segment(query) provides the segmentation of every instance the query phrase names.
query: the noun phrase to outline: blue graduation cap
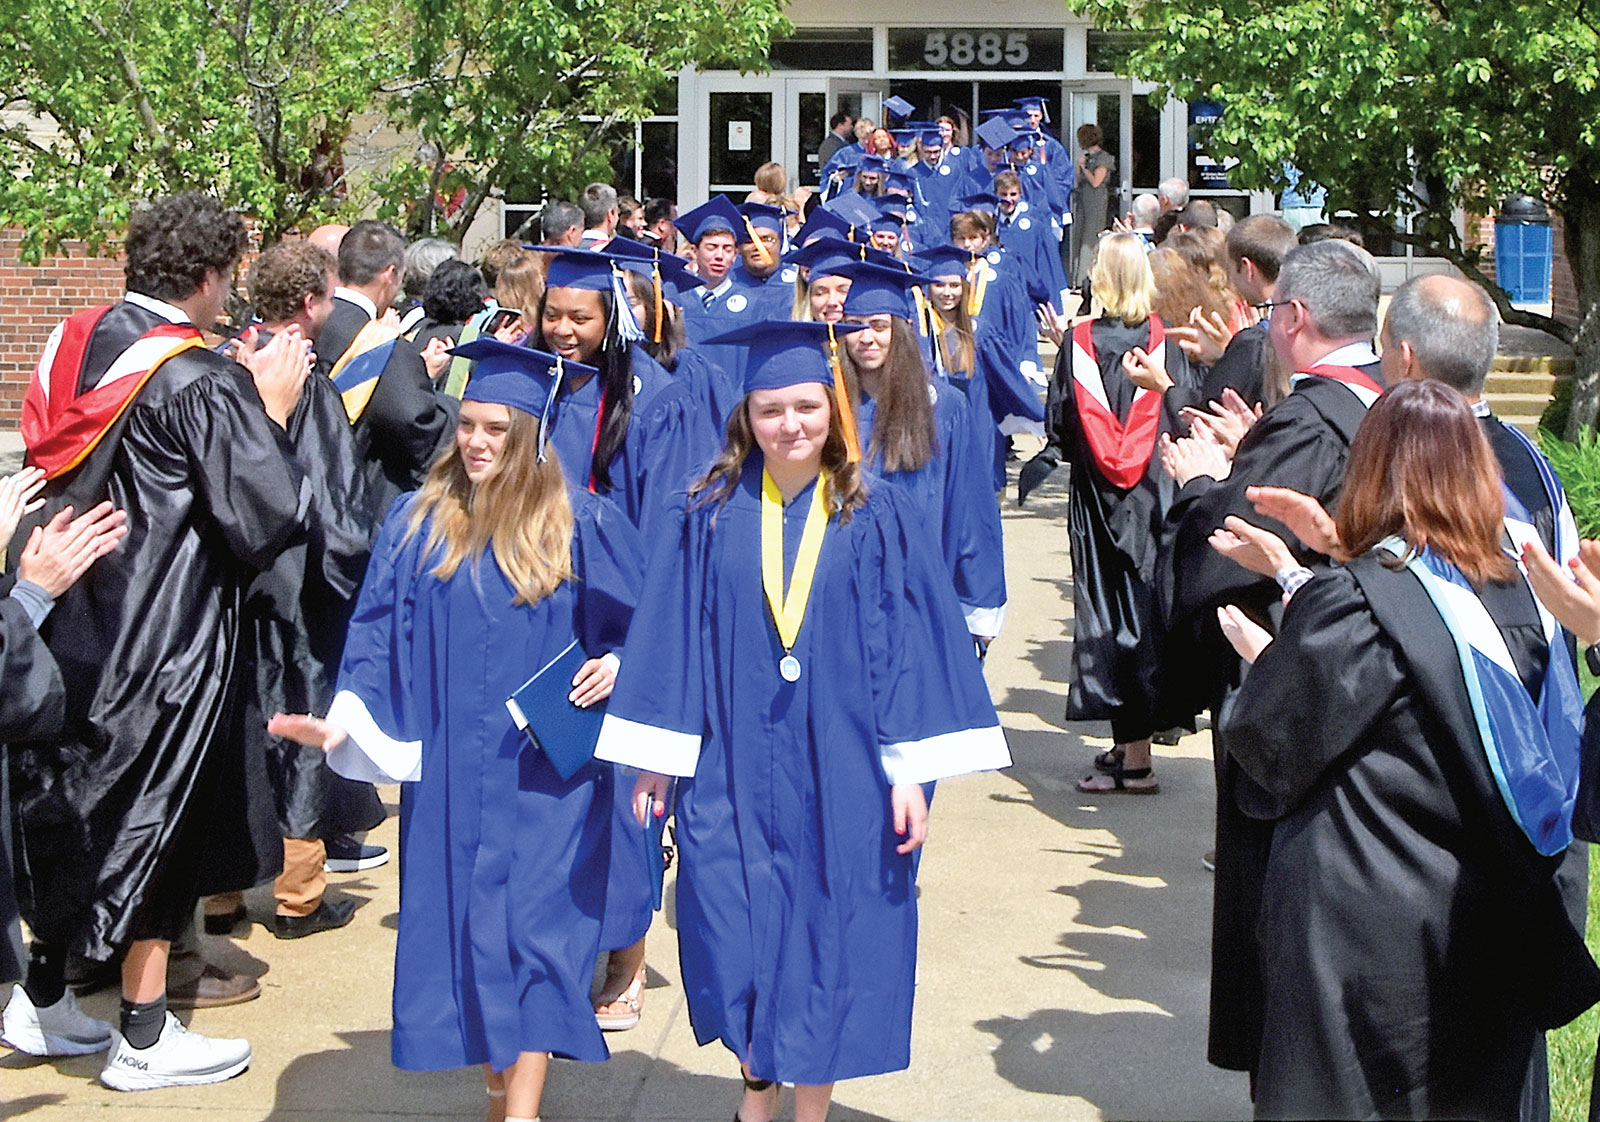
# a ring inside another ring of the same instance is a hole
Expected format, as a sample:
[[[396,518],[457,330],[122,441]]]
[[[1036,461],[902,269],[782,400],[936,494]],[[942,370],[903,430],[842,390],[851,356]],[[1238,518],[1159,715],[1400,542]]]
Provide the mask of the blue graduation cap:
[[[916,143],[919,133],[914,129],[897,129],[890,132],[898,147],[908,147]]]
[[[866,153],[858,149],[845,148],[840,150],[832,159],[835,171],[849,173],[858,168]]]
[[[980,192],[964,196],[957,201],[958,205],[966,212],[979,212],[992,214],[997,212],[999,207],[999,199],[991,193],[985,192]]]
[[[833,386],[850,461],[860,462],[860,446],[839,354],[839,336],[863,329],[864,325],[804,321],[771,320],[746,325],[706,340],[707,345],[743,345],[749,348],[744,380],[744,393],[780,389],[807,383],[818,383]]]
[[[750,241],[750,237],[743,215],[727,196],[719,194],[711,198],[704,204],[680,215],[674,224],[691,244],[696,244],[710,234],[721,232],[730,233],[738,244]]]
[[[921,144],[926,148],[942,148],[946,145],[943,135],[936,127],[923,132],[920,137]]]
[[[1029,96],[1013,100],[1013,104],[1024,110],[1038,109],[1042,115],[1043,122],[1047,123],[1051,121],[1048,104],[1045,98],[1040,96]]]
[[[804,246],[815,239],[831,233],[841,238],[847,238],[850,231],[850,224],[836,213],[826,207],[820,206],[815,209],[796,233],[793,240],[796,245]]]
[[[998,116],[993,116],[976,129],[975,136],[982,145],[993,150],[1004,149],[1016,137],[1016,130],[1004,119]]]
[[[971,263],[974,255],[967,249],[954,245],[944,245],[923,251],[919,258],[924,262],[926,274],[933,279],[959,278],[964,280],[968,277]]]
[[[838,275],[841,267],[861,260],[862,245],[848,241],[831,231],[826,235],[786,255],[784,262],[810,269],[809,280]]]
[[[893,169],[884,176],[884,186],[886,190],[901,192],[909,196],[914,192],[914,179],[908,172],[898,169]]]
[[[541,245],[534,248],[552,255],[546,274],[546,288],[561,288],[613,293],[611,317],[619,338],[632,341],[643,340],[644,334],[634,318],[620,270],[620,258],[607,253],[566,246]]]
[[[857,166],[858,173],[865,172],[875,172],[881,174],[887,174],[892,168],[890,161],[879,155],[864,155]]]
[[[785,214],[782,208],[755,202],[746,202],[738,205],[737,209],[751,228],[764,228],[782,234],[785,230]]]
[[[904,118],[909,117],[915,110],[915,106],[903,98],[896,95],[883,99],[882,106],[897,117]]]
[[[521,411],[541,420],[538,454],[543,463],[549,414],[564,379],[570,377],[596,376],[600,373],[596,368],[549,353],[503,342],[491,336],[481,336],[451,349],[452,355],[476,361],[476,365],[462,395],[462,401],[498,404]]]
[[[845,315],[857,316],[891,315],[910,320],[913,315],[911,288],[930,282],[929,277],[869,262],[861,262],[840,270],[840,275],[850,277],[851,284],[843,309]]]
[[[1009,143],[1008,147],[1012,150],[1030,149],[1036,146],[1039,138],[1037,133],[1030,130],[1018,132]]]
[[[882,231],[895,231],[906,225],[906,205],[904,200],[894,196],[883,196],[874,200],[878,214],[870,226],[874,233]]]
[[[862,229],[867,229],[878,215],[878,210],[863,196],[853,191],[847,192],[824,204],[825,208],[835,213],[851,227]]]
[[[606,254],[614,258],[621,269],[634,273],[651,281],[655,300],[653,337],[655,342],[660,343],[664,328],[661,303],[666,298],[678,303],[683,293],[705,284],[705,279],[690,271],[690,264],[686,259],[617,235],[607,245]]]

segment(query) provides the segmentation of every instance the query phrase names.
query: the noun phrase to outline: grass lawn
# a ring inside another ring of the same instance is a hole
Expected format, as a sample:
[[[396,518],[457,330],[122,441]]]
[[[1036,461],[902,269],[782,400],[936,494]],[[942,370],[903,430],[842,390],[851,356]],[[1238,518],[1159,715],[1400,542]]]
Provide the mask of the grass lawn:
[[[1594,1007],[1568,1025],[1548,1034],[1552,1112],[1552,1122],[1582,1122],[1587,1116],[1597,1039],[1600,1039],[1600,1007]],[[1595,848],[1591,847],[1588,899],[1587,945],[1592,953],[1600,960],[1600,870],[1596,866]],[[1600,683],[1590,675],[1582,657],[1578,660],[1581,691],[1584,698],[1589,698]]]

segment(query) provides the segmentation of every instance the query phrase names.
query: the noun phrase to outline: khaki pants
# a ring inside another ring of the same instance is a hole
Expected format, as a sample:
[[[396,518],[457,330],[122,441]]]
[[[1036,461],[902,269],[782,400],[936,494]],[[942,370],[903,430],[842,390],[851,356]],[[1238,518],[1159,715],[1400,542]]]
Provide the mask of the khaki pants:
[[[286,916],[305,916],[315,911],[321,902],[326,886],[324,867],[326,855],[322,840],[285,838],[283,869],[274,882],[274,895],[277,901],[277,913]],[[207,914],[228,914],[243,904],[241,893],[225,893],[207,897],[203,905]]]

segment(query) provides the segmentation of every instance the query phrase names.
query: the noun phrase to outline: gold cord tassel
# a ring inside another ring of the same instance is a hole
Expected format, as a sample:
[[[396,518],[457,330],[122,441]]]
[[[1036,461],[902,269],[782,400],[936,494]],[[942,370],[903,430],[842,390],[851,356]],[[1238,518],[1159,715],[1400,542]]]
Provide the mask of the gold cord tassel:
[[[754,228],[748,216],[744,216],[743,221],[750,238],[755,245],[760,260],[763,267],[774,264],[774,260],[770,250],[766,246],[757,236]]]
[[[663,284],[658,260],[653,267],[654,313],[653,342],[657,344],[662,343],[663,329]]]
[[[839,343],[831,322],[828,329],[829,363],[833,378],[835,394],[839,409],[841,426],[847,449],[847,458],[850,463],[859,463],[861,459],[859,439],[848,387],[846,383],[839,351]]]

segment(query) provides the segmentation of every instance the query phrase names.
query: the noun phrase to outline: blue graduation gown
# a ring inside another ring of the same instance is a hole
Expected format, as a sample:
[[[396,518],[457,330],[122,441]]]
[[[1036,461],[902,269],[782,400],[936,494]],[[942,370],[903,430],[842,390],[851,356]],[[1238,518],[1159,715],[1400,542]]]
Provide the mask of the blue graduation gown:
[[[1017,211],[1010,219],[998,214],[998,237],[1007,254],[1015,259],[1028,278],[1030,293],[1042,288],[1048,295],[1048,301],[1058,314],[1065,313],[1064,294],[1069,286],[1060,254],[1060,241],[1052,232],[1045,213],[1037,210],[1024,201],[1019,201]]]
[[[770,298],[749,283],[751,279],[746,274],[746,283],[741,284],[734,270],[729,271],[730,287],[716,298],[708,309],[704,303],[704,289],[698,289],[685,293],[681,307],[686,341],[727,372],[736,383],[742,385],[747,351],[744,347],[725,344],[706,345],[706,340],[735,329],[771,317],[766,314],[767,302]],[[788,318],[786,312],[778,318]]]
[[[705,355],[701,348],[685,344],[677,353],[671,374],[686,384],[692,397],[701,404],[706,418],[718,434],[724,433],[727,419],[743,396],[742,386],[720,366]]]
[[[592,1062],[608,1058],[588,997],[605,902],[614,768],[590,763],[567,781],[513,723],[504,700],[576,638],[591,657],[621,650],[643,571],[642,545],[633,526],[610,501],[569,487],[574,516],[572,563],[576,577],[536,604],[514,604],[514,591],[489,553],[443,582],[423,563],[428,526],[405,542],[413,494],[396,500],[380,532],[351,623],[330,718],[350,729],[351,739],[329,754],[338,773],[368,781],[403,781],[400,828],[401,903],[396,955],[391,1050],[396,1067],[435,1071],[486,1062],[503,1070],[523,1051],[550,1052]]]
[[[935,384],[946,384],[960,391],[966,398],[968,417],[980,460],[985,463],[992,463],[996,457],[996,428],[989,401],[988,379],[982,371],[982,357],[978,351],[975,339],[974,352],[975,359],[971,369],[946,369],[932,337],[922,337],[925,355],[930,369],[935,370]],[[953,328],[946,328],[947,346],[952,357],[956,354],[956,336]],[[1000,491],[1004,486],[1003,471],[993,490]]]
[[[936,547],[944,562],[971,634],[992,637],[1000,633],[1006,599],[1001,521],[995,491],[991,486],[990,462],[980,451],[966,397],[937,380],[929,386],[934,405],[938,447],[934,456],[921,470],[886,473],[877,457],[871,466],[890,485],[903,490],[919,526],[937,529]],[[858,419],[863,455],[870,446],[876,402],[863,394]]]
[[[805,669],[797,683],[783,682],[777,667],[783,652],[762,591],[760,560],[760,452],[756,452],[726,504],[675,509],[675,524],[653,550],[625,661],[596,754],[663,774],[689,777],[679,785],[677,911],[683,976],[692,1025],[701,1044],[719,1039],[759,1077],[814,1085],[908,1066],[917,926],[911,856],[896,854],[888,787],[1009,765],[1009,755],[948,579],[899,490],[869,477],[870,499],[847,523],[830,520],[794,653]],[[809,488],[785,509],[785,560],[794,554],[810,498]]]
[[[691,396],[688,386],[675,378],[635,345],[631,352],[635,377],[634,411],[624,443],[609,465],[613,489],[609,494],[649,543],[659,541],[652,526],[668,503],[668,497],[693,474],[708,465],[721,445],[711,419]],[[653,914],[647,837],[634,823],[630,783],[620,778],[614,786],[614,840],[601,949],[608,951],[631,946],[646,934]],[[549,434],[570,485],[587,488],[591,477],[595,434],[601,398],[599,378],[592,378],[580,388],[562,393]]]

